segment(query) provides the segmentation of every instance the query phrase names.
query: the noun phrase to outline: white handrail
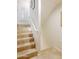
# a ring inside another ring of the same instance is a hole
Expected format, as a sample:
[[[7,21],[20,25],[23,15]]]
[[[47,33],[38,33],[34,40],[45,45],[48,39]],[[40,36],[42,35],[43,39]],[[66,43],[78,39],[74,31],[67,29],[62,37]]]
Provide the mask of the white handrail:
[[[33,27],[35,31],[39,31],[38,30],[33,22],[32,23]]]

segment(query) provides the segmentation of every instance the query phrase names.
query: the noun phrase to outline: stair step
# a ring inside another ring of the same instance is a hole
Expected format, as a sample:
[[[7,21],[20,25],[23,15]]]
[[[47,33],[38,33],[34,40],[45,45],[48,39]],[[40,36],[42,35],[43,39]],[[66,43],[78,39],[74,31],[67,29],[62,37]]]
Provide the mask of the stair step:
[[[17,24],[17,27],[30,27],[29,23],[28,25],[24,24],[23,24]]]
[[[18,59],[27,59],[32,57],[37,56],[37,50],[35,49],[28,49],[30,50],[25,50],[21,52],[18,53],[17,56]]]
[[[18,35],[27,34],[31,34],[32,32],[33,31],[30,31],[26,32],[20,32],[16,34]]]
[[[26,30],[31,30],[31,27],[17,27],[17,31],[18,29],[19,31],[21,30],[25,30],[28,29]]]
[[[18,33],[22,33],[33,32],[31,30],[26,28],[27,29],[20,28],[22,29],[17,29],[17,33],[20,34]]]
[[[27,38],[18,39],[17,41],[17,45],[24,44],[30,42],[34,42],[34,38],[32,37],[29,37]]]
[[[29,57],[21,56],[23,57],[19,57],[16,59],[31,59]]]
[[[16,40],[26,40],[34,38],[32,37],[28,37],[24,38],[19,38]]]
[[[20,38],[32,37],[34,35],[31,33],[21,33],[23,34],[19,34],[17,35],[17,39]]]
[[[17,52],[24,51],[22,50],[27,50],[33,48],[35,48],[35,43],[33,42],[28,42],[28,43],[20,45],[17,46]]]
[[[17,59],[30,59],[32,57],[37,56],[37,52],[35,46],[35,44],[32,32],[30,25],[22,24],[17,24]]]
[[[17,30],[19,31],[21,31],[26,30],[24,31],[28,30],[31,31],[31,28],[29,27],[18,27]]]

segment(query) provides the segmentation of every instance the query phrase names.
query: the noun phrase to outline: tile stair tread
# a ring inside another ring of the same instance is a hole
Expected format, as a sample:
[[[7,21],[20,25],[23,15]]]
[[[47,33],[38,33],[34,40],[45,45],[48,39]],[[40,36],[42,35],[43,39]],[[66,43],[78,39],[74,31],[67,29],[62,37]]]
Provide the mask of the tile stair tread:
[[[17,37],[17,40],[29,39],[31,39],[26,37],[33,37],[33,35],[24,35],[26,36]]]
[[[17,57],[19,57],[26,56],[27,58],[27,55],[38,51],[34,48],[33,49],[25,50],[21,52],[19,52],[17,53]]]
[[[32,34],[28,34],[24,35],[18,35],[17,38],[21,38],[28,37],[32,37],[34,35]]]
[[[34,38],[33,37],[26,39],[27,38],[17,40],[17,45],[24,44],[30,42],[34,42]]]
[[[19,36],[23,35],[27,35],[32,34],[32,32],[29,32],[25,33],[18,33],[17,36],[18,36],[21,35]]]
[[[26,24],[17,24],[17,27],[22,27],[20,26],[24,27],[22,26],[26,27],[30,27],[30,25]]]
[[[20,28],[16,30],[19,30],[17,32],[25,31],[29,32],[27,31],[33,31],[30,29],[24,28]]]
[[[22,28],[29,28],[31,27],[22,26],[18,26],[17,29]]]
[[[21,27],[16,29],[19,31],[23,30],[27,30],[31,31],[31,28],[26,28],[28,27],[23,28]]]
[[[17,34],[28,33],[32,33],[32,31],[27,31],[29,30],[25,31],[17,31]]]
[[[17,30],[19,31],[23,30],[27,30],[31,31],[31,28],[29,27],[18,27]]]
[[[17,33],[17,37],[19,35],[31,34],[33,33],[30,31],[29,32]]]
[[[27,37],[25,38],[18,38],[17,41],[22,40],[26,40],[33,39],[33,37]]]
[[[29,43],[22,44],[17,46],[17,48],[20,48],[26,46],[34,45],[36,43],[32,42],[27,42]]]

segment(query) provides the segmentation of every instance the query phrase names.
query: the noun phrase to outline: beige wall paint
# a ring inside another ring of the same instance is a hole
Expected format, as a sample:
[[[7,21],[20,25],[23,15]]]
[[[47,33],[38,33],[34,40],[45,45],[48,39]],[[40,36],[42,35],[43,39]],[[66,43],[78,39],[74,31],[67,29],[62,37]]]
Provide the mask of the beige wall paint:
[[[41,18],[42,20],[40,21],[45,22],[52,12],[61,2],[61,0],[41,0]],[[43,24],[44,24],[44,23],[43,22]]]
[[[50,47],[57,47],[55,48],[61,49],[62,39],[61,34],[62,36],[61,29],[61,7],[59,6],[58,8],[53,11],[47,20],[47,22],[46,20],[42,26],[41,30],[43,35],[43,41],[45,46],[49,48]]]
[[[40,22],[41,20],[40,25],[40,48],[41,50],[53,47],[59,48],[60,50],[61,46],[61,27],[60,23],[61,19],[60,21],[61,17],[61,14],[60,16],[61,12],[61,5],[60,7],[61,3],[61,0],[41,0],[41,17]]]

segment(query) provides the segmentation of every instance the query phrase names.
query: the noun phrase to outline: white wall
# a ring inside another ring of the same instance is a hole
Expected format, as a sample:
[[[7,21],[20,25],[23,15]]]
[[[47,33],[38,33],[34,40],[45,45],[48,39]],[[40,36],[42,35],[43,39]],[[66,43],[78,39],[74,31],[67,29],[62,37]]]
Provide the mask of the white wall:
[[[41,21],[44,22],[45,22],[52,12],[61,2],[61,0],[41,0]]]
[[[29,18],[29,14],[30,4],[30,0],[17,0],[17,18],[18,22],[20,20],[28,20]]]
[[[20,24],[29,24],[30,22],[29,23],[30,17],[30,13],[29,15],[30,11],[30,0],[17,0],[17,23]]]
[[[32,28],[35,40],[37,47],[39,50],[43,50],[54,46],[58,48],[61,48],[61,33],[60,18],[60,8],[62,7],[56,7],[59,6],[59,5],[61,1],[62,0],[34,0],[37,2],[35,4],[36,6],[34,10],[30,9],[31,21],[32,19],[31,23],[32,21],[31,25],[32,23]],[[37,32],[34,28],[37,28],[38,30]],[[33,26],[34,23],[35,26]],[[40,6],[40,10],[39,8]]]
[[[61,28],[61,6],[58,7],[58,8],[53,11],[47,20],[47,22],[46,20],[42,26],[41,30],[42,30],[43,37],[44,45],[49,48],[50,47],[54,47],[61,50],[61,45],[62,47],[61,43],[62,45],[62,39],[61,35],[62,37]]]
[[[40,31],[39,32],[40,32],[40,48],[41,50],[53,47],[53,45],[58,47],[57,48],[61,48],[61,44],[60,43],[61,41],[60,40],[61,40],[61,31],[59,27],[60,27],[60,24],[59,24],[60,23],[60,8],[58,6],[60,6],[61,3],[61,0],[41,0],[41,19],[40,19]],[[57,9],[56,9],[57,8]],[[59,42],[60,41],[60,42]],[[58,42],[58,43],[57,43]]]

